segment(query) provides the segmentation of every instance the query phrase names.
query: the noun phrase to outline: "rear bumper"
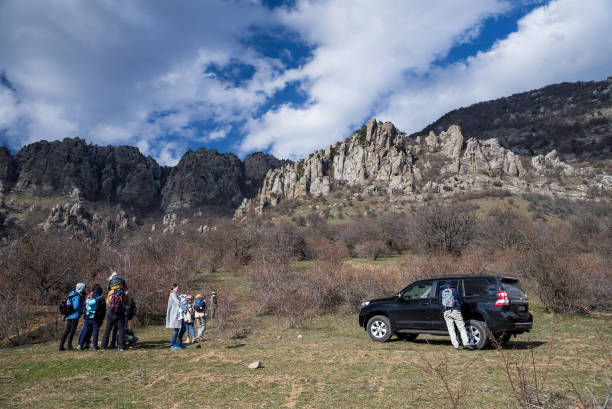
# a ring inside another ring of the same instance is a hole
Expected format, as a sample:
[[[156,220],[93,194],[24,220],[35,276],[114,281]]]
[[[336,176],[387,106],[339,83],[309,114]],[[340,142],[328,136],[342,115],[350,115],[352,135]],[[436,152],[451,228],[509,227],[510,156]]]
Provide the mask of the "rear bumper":
[[[492,314],[489,318],[487,325],[488,325],[490,330],[495,333],[499,333],[503,332],[511,334],[518,334],[530,331],[533,326],[533,316],[529,313],[528,317],[519,317],[516,313],[509,311],[501,311],[496,314]]]

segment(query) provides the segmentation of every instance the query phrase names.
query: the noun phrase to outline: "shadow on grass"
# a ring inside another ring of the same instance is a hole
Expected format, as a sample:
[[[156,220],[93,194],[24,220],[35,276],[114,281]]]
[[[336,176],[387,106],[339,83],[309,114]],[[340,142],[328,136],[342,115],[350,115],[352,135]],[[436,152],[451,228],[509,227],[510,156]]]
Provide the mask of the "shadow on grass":
[[[137,349],[162,349],[166,348],[166,349],[170,347],[170,341],[168,340],[158,340],[156,341],[140,341],[136,344],[134,348]]]
[[[510,350],[527,350],[531,348],[537,348],[548,344],[548,342],[540,341],[514,341],[510,340],[503,347],[503,349]],[[442,339],[426,339],[420,337],[412,341],[405,341],[400,339],[394,338],[388,342],[411,342],[411,343],[424,345],[429,344],[429,345],[452,346],[450,339],[446,340]],[[490,344],[489,349],[493,348]]]
[[[225,348],[230,349],[240,348],[241,347],[246,346],[246,344],[242,343],[239,344],[231,345],[225,347]]]

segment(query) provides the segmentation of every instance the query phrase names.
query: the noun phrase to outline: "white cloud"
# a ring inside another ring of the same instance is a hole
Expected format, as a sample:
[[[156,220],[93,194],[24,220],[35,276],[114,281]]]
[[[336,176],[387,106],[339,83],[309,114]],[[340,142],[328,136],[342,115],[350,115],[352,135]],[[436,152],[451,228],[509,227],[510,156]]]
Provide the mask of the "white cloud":
[[[475,39],[487,18],[505,13],[516,3],[505,0],[440,0],[424,2],[400,0],[377,2],[366,0],[299,0],[294,8],[269,11],[254,0],[186,0],[179,3],[153,2],[147,0],[86,2],[74,0],[37,1],[5,0],[0,3],[0,71],[4,72],[16,91],[0,86],[0,137],[14,149],[34,140],[79,136],[98,144],[133,144],[165,165],[175,164],[189,145],[222,140],[242,122],[245,138],[236,146],[240,154],[268,148],[276,156],[298,158],[344,137],[371,116],[393,121],[405,131],[416,131],[452,108],[557,82],[606,78],[612,65],[612,30],[608,21],[612,11],[610,0],[558,0],[536,9],[520,21],[518,31],[466,61],[443,68],[431,65],[457,44]],[[240,41],[253,28],[280,24],[297,33],[313,48],[312,57],[301,67],[286,70],[280,61],[263,57]],[[222,66],[236,60],[255,67],[254,77],[235,88],[204,69],[212,63]],[[298,82],[308,101],[300,106],[285,104],[262,114],[258,111],[278,89],[293,81]],[[213,129],[208,134],[188,126],[196,120]],[[541,0],[521,0],[537,4]]]
[[[520,20],[518,31],[499,41],[488,51],[481,52],[462,63],[458,63],[446,68],[434,70],[427,81],[417,75],[409,79],[389,100],[388,107],[377,114],[384,117],[394,118],[400,126],[409,131],[417,131],[450,110],[477,102],[497,98],[559,82],[595,79],[600,80],[611,74],[612,60],[612,29],[608,17],[612,15],[612,2],[605,0],[595,0],[585,3],[579,0],[558,0],[535,10]]]
[[[267,25],[271,12],[254,1],[192,0],[179,3],[151,2],[147,0],[84,2],[74,0],[40,1],[7,0],[0,3],[0,72],[4,72],[16,89],[16,96],[0,87],[0,127],[5,130],[4,138],[13,149],[38,139],[58,139],[80,136],[99,144],[134,144],[146,139],[151,155],[167,162],[175,159],[168,152],[179,147],[160,148],[165,135],[180,132],[193,121],[210,119],[221,122],[242,118],[264,100],[266,94],[259,88],[277,73],[276,62],[257,56],[239,42],[252,25]],[[211,61],[222,65],[234,58],[257,67],[257,77],[245,88],[232,88],[203,74],[206,67]]]
[[[280,20],[297,31],[310,43],[316,46],[312,60],[302,67],[285,73],[283,79],[288,81],[295,79],[308,81],[309,102],[307,106],[294,108],[285,106],[246,123],[248,135],[240,147],[242,152],[269,147],[274,154],[283,157],[303,156],[313,150],[346,136],[351,126],[354,127],[384,103],[387,95],[392,94],[407,72],[428,72],[431,62],[443,55],[486,17],[508,10],[508,4],[501,1],[433,1],[425,2],[387,1],[382,8],[380,2],[345,0],[333,1],[299,1],[295,10],[279,12]]]

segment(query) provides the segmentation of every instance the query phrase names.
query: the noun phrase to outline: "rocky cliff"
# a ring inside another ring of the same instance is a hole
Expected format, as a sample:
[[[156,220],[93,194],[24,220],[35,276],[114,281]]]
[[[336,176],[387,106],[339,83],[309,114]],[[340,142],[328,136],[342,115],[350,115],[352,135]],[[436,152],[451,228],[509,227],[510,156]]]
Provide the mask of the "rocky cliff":
[[[605,81],[592,82],[560,83],[535,90],[476,104],[451,111],[413,136],[434,132],[439,133],[454,124],[459,124],[465,137],[483,140],[494,138],[498,139],[500,145],[522,155],[530,155],[545,154],[555,149],[565,160],[573,159],[582,160],[590,158],[612,158],[612,76]]]
[[[248,155],[243,162],[231,153],[221,154],[214,150],[201,149],[195,152],[188,151],[174,168],[160,167],[154,159],[142,155],[137,148],[128,146],[104,147],[88,144],[80,138],[67,138],[62,141],[49,142],[41,141],[25,146],[13,157],[5,147],[0,147],[0,193],[11,192],[42,196],[53,195],[67,195],[91,201],[106,201],[144,210],[162,209],[166,211],[209,205],[236,208],[244,198],[252,197],[256,194],[267,171],[291,162],[279,160],[270,155],[259,153]]]
[[[584,197],[589,187],[583,183],[573,186],[563,186],[549,179],[548,175],[561,173],[567,176],[590,177],[591,186],[606,189],[612,188],[612,178],[592,168],[577,169],[560,160],[555,150],[547,154],[523,158],[502,146],[495,137],[484,140],[470,138],[466,141],[459,126],[451,125],[447,130],[437,134],[431,131],[426,135],[409,136],[397,130],[391,122],[382,123],[372,119],[362,129],[355,132],[347,139],[315,152],[302,161],[269,171],[264,180],[258,196],[253,201],[245,200],[236,213],[239,217],[250,209],[260,212],[267,206],[274,206],[283,200],[289,200],[308,195],[324,195],[345,185],[360,185],[364,191],[385,191],[389,194],[399,194],[421,201],[424,194],[449,194],[456,190],[477,190],[503,188],[514,193],[534,191],[545,194],[559,194],[571,197]]]
[[[143,156],[135,147],[124,146],[116,147],[102,147],[88,144],[80,138],[66,139],[62,141],[49,142],[42,141],[26,146],[20,150],[14,158],[15,168],[14,182],[11,189],[14,192],[35,195],[70,195],[83,198],[91,201],[106,200],[145,209],[150,207],[158,198],[165,179],[165,172],[152,158]]]

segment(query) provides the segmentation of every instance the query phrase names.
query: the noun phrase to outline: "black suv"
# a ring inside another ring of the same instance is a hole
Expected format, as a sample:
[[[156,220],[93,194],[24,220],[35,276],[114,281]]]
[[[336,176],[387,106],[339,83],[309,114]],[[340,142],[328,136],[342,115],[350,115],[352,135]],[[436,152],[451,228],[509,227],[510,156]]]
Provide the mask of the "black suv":
[[[499,276],[481,275],[477,276],[457,276],[439,277],[415,282],[401,291],[394,297],[379,299],[363,302],[359,317],[359,325],[365,329],[372,340],[384,343],[394,334],[402,339],[413,340],[420,334],[449,335],[439,299],[440,286],[444,283],[449,283],[457,288],[463,297],[462,313],[470,343],[475,349],[482,349],[488,346],[491,336],[496,337],[502,344],[508,341],[512,335],[528,332],[532,328],[533,318],[529,311],[527,297],[521,288],[517,279],[509,277]]]

